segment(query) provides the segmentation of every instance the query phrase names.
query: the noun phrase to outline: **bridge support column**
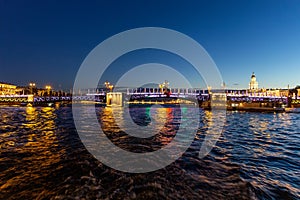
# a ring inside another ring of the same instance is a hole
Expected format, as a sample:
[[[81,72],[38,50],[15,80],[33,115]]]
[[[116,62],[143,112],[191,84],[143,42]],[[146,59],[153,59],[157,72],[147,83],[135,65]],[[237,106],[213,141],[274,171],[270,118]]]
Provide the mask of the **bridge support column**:
[[[27,96],[27,100],[29,103],[33,103],[34,101],[34,96],[33,95],[29,95]]]
[[[109,106],[123,106],[123,94],[120,92],[110,92],[106,94],[106,105]]]

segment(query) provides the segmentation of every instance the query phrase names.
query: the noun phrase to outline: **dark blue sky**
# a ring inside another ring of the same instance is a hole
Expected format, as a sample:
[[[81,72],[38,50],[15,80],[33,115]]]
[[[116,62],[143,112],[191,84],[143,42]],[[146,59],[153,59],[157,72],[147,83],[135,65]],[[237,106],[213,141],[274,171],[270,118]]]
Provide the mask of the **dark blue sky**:
[[[300,5],[299,1],[216,1],[87,1],[30,1],[18,1],[0,0],[0,81],[9,82],[21,85],[26,85],[32,80],[42,87],[47,84],[51,84],[56,88],[71,88],[77,71],[84,59],[93,48],[110,36],[129,29],[148,26],[163,27],[179,31],[195,39],[206,49],[217,65],[228,87],[247,88],[251,74],[254,70],[261,87],[285,87],[289,84],[293,87],[300,84]]]

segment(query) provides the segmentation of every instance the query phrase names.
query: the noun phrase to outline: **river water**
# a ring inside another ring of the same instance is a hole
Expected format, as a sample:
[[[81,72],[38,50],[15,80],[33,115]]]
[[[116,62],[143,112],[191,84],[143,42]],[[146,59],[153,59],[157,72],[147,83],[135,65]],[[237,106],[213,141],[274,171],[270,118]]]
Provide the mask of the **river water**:
[[[195,138],[191,146],[181,157],[171,164],[161,169],[146,173],[127,173],[113,169],[103,164],[92,156],[85,148],[75,128],[71,107],[54,108],[50,107],[15,107],[1,106],[0,111],[0,199],[300,199],[300,114],[292,113],[227,112],[226,119],[221,136],[212,151],[205,158],[199,158],[198,153],[206,133],[206,128],[212,121],[211,112],[200,110],[196,108],[188,108],[185,112],[192,113],[197,109],[200,114],[200,121]],[[129,151],[143,152],[157,150],[170,142],[180,126],[181,121],[176,118],[176,108],[165,108],[153,107],[152,111],[159,120],[166,120],[164,128],[160,130],[160,136],[154,136],[145,140],[140,140],[124,133],[115,125],[115,121],[123,120],[117,116],[111,117],[111,108],[96,108],[96,112],[103,129],[108,138],[115,144]],[[148,109],[137,107],[129,111],[137,124],[145,126],[151,122]],[[198,120],[191,114],[189,120]],[[128,108],[120,108],[121,113]]]

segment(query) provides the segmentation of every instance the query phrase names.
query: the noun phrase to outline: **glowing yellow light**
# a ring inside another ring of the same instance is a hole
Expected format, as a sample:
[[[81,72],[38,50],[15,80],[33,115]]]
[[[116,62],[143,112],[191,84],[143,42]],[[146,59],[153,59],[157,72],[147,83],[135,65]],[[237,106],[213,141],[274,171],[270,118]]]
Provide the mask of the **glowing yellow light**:
[[[111,92],[114,86],[112,85],[107,86],[109,87],[109,88]]]

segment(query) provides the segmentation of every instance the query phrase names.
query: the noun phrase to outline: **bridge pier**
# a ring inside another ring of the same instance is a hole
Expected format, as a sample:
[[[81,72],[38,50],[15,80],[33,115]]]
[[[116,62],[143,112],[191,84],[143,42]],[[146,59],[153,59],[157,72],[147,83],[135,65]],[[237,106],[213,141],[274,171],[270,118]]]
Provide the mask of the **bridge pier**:
[[[119,92],[110,92],[106,94],[106,105],[109,106],[123,106],[123,93]]]
[[[27,100],[29,103],[33,103],[34,101],[34,96],[32,95],[28,95]]]

